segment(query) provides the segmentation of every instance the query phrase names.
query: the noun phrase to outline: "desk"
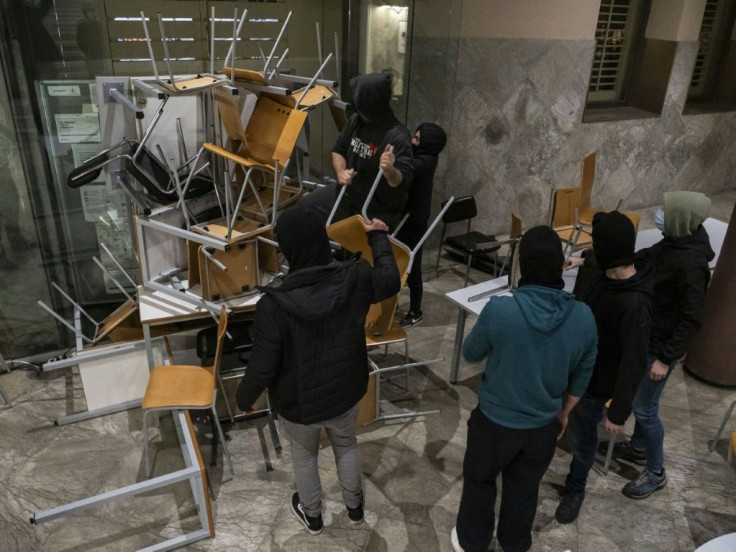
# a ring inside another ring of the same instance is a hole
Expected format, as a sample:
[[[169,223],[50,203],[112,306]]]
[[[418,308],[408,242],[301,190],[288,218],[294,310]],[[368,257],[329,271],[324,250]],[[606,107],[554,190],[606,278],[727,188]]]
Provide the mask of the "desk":
[[[736,533],[731,533],[716,538],[709,541],[697,548],[695,552],[733,552],[736,548]]]
[[[468,313],[479,315],[485,305],[493,296],[502,295],[510,295],[507,276],[498,278],[446,293],[446,297],[459,308],[450,374],[450,383],[455,384],[457,379],[465,325]],[[703,224],[709,234],[711,245],[715,253],[715,257],[710,264],[711,269],[715,267],[726,234],[727,224],[709,217]],[[651,246],[662,239],[662,233],[657,229],[643,230],[637,234],[635,249],[639,250]],[[565,283],[565,290],[571,293],[577,274],[577,269],[562,272]],[[468,300],[480,295],[487,295],[474,301]]]

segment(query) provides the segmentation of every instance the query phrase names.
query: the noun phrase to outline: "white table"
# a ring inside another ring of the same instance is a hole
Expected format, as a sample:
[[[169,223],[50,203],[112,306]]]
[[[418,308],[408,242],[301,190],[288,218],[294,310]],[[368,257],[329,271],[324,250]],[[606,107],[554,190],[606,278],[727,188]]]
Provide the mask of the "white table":
[[[468,313],[479,315],[485,305],[493,296],[510,294],[507,275],[446,293],[446,297],[459,308],[450,374],[450,383],[454,385],[457,381],[465,324]],[[716,219],[708,218],[703,224],[710,237],[711,246],[716,254],[710,265],[711,269],[715,267],[726,234],[727,224]],[[657,229],[643,230],[637,234],[635,249],[639,250],[651,246],[662,239],[662,233]],[[577,274],[577,270],[563,271],[563,278],[565,282],[565,290],[571,293]],[[484,297],[475,299],[479,295]]]
[[[697,548],[694,552],[734,552],[736,549],[736,533],[731,533],[716,538],[709,541]]]

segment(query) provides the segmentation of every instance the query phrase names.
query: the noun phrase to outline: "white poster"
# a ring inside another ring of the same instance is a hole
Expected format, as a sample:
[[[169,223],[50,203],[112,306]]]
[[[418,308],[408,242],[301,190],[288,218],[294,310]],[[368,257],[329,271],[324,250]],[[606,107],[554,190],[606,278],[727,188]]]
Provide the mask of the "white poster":
[[[58,142],[63,143],[94,142],[101,142],[100,130],[98,116],[96,113],[84,113],[66,114],[54,114],[56,126]]]

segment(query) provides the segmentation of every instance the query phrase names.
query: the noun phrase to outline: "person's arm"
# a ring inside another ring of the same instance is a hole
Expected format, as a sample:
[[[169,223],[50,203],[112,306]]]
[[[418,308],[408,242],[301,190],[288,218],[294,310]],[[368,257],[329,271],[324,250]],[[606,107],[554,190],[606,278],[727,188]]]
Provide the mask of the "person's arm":
[[[557,436],[558,441],[562,437],[566,429],[570,412],[578,403],[581,397],[572,395],[567,393],[564,395],[562,407],[557,416],[557,419],[560,425],[560,429]]]
[[[463,356],[466,361],[474,363],[479,362],[489,355],[492,349],[491,342],[492,312],[494,299],[492,298],[483,308],[476,323],[470,333],[463,342],[462,351]]]
[[[616,431],[623,426],[631,413],[633,400],[640,382],[647,368],[647,357],[651,327],[651,302],[649,298],[642,297],[630,305],[620,318],[618,344],[621,353],[612,400],[608,410],[607,419],[607,429]]]
[[[414,157],[412,152],[411,139],[408,132],[405,127],[397,126],[390,130],[386,137],[384,150],[379,161],[379,166],[384,169],[384,175],[389,185],[393,187],[397,187],[401,185],[407,187],[412,183],[414,172]],[[390,144],[393,148],[390,158],[383,159]],[[390,170],[388,172],[383,166],[385,161]]]
[[[367,234],[369,243],[371,247],[373,256],[373,266],[370,271],[371,287],[371,303],[377,303],[398,293],[401,285],[400,276],[387,234],[388,227],[381,219],[374,218],[369,222],[361,217],[361,222]]]
[[[273,304],[271,299],[266,295],[260,299],[256,309],[256,314],[253,326],[253,346],[247,369],[243,378],[239,383],[236,393],[236,402],[241,411],[246,412],[250,411],[258,398],[266,388],[270,386],[277,376],[280,369],[283,349],[282,334],[272,314],[268,310],[268,305]]]
[[[391,151],[391,146],[387,145],[379,160],[379,167],[383,172],[383,176],[391,187],[396,188],[403,182],[403,174],[394,166],[396,159],[395,154]]]
[[[351,184],[356,174],[355,169],[347,169],[347,161],[342,155],[333,151],[332,154],[332,164],[339,184],[345,186]]]
[[[684,271],[678,276],[679,282],[676,294],[680,316],[679,321],[672,334],[657,357],[658,365],[654,366],[655,372],[649,374],[652,379],[657,380],[665,377],[670,364],[683,356],[687,350],[695,334],[702,324],[702,314],[705,303],[705,297],[710,275],[708,267],[696,268]]]

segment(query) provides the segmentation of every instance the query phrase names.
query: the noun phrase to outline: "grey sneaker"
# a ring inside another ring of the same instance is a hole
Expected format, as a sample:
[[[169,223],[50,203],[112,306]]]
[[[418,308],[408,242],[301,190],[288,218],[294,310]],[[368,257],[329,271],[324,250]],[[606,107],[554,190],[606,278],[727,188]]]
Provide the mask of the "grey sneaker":
[[[652,493],[665,487],[667,483],[667,477],[664,467],[659,475],[645,468],[637,479],[626,484],[622,490],[622,492],[626,497],[634,499],[643,499],[649,497]]]
[[[555,512],[555,519],[562,524],[567,524],[573,522],[578,516],[585,495],[585,491],[577,491],[566,489]]]
[[[321,514],[316,517],[312,517],[306,514],[301,503],[300,502],[298,493],[294,493],[291,500],[291,510],[294,515],[307,529],[312,535],[320,534],[323,530],[323,520]]]

